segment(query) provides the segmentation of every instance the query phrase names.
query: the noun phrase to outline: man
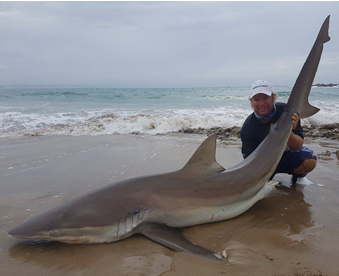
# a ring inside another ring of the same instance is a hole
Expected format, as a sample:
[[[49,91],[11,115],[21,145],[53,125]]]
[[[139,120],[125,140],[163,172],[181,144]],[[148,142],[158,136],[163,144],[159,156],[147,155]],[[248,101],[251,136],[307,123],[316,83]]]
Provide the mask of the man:
[[[249,99],[254,112],[248,116],[243,125],[241,131],[242,149],[242,153],[245,159],[255,150],[268,134],[270,129],[270,125],[276,122],[284,111],[286,106],[284,103],[277,103],[275,102],[278,96],[272,89],[268,82],[263,80],[258,80],[252,84],[250,91],[250,95]],[[292,118],[292,131],[288,140],[286,149],[276,169],[271,178],[277,173],[286,173],[292,175],[292,183],[302,182],[302,178],[316,167],[316,163],[317,157],[311,149],[304,147],[303,148],[304,138],[303,130],[300,124],[300,114],[295,112]]]

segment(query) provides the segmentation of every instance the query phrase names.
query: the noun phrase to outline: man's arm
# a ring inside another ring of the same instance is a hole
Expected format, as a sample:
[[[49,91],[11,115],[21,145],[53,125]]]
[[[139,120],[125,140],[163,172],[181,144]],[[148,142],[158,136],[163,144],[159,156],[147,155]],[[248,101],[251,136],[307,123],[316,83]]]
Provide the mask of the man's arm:
[[[256,148],[258,146],[254,143],[253,138],[254,137],[250,137],[247,133],[245,133],[242,128],[241,134],[242,148],[242,152],[243,158],[247,158]]]

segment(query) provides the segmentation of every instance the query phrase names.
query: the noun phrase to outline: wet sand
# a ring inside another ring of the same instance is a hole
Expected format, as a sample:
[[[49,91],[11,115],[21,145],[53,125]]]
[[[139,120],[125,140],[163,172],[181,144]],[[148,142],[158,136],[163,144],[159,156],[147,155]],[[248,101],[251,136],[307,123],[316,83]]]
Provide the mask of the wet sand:
[[[0,261],[1,275],[194,275],[291,275],[295,276],[308,275],[339,275],[338,261],[339,257],[339,163],[333,153],[327,161],[320,160],[316,169],[307,177],[316,184],[291,188],[279,187],[268,197],[260,201],[239,217],[226,221],[187,228],[184,233],[193,242],[217,252],[224,252],[227,256],[226,261],[211,261],[192,254],[174,252],[142,236],[134,236],[125,240],[109,244],[71,245],[54,242],[46,243],[19,240],[7,234],[10,229],[26,220],[94,189],[119,180],[136,176],[167,172],[179,169],[185,164],[203,139],[202,136],[185,134],[186,140],[178,139],[174,137],[150,138],[120,135],[89,137],[25,137],[0,139]],[[242,161],[239,145],[225,145],[218,143],[217,160],[225,168]],[[319,142],[309,145],[318,154],[328,150],[333,152],[339,149],[338,142]]]

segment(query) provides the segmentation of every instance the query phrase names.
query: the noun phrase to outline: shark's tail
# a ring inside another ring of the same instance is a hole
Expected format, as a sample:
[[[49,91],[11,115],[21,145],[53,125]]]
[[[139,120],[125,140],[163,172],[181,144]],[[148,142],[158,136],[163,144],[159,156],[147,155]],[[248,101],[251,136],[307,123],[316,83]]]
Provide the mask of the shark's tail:
[[[322,50],[322,45],[330,40],[329,34],[329,24],[330,14],[325,20],[320,30],[316,40],[314,46],[319,45],[321,45],[321,52]],[[311,116],[317,113],[320,109],[316,107],[313,106],[307,102],[308,103],[304,103],[301,108],[301,118],[306,118]]]
[[[315,44],[318,41],[323,44],[329,41],[330,39],[329,34],[328,36],[329,30],[329,24],[330,14],[325,20],[320,30],[317,38]]]
[[[320,109],[309,104],[308,100],[308,96],[310,92],[312,85],[318,66],[321,56],[323,48],[323,44],[331,40],[328,34],[329,28],[329,23],[330,15],[325,20],[320,30],[316,40],[306,61],[302,69],[292,90],[291,95],[288,102],[288,106],[290,107],[294,106],[296,110],[294,111],[300,111],[300,118],[306,118],[311,116],[318,112]]]

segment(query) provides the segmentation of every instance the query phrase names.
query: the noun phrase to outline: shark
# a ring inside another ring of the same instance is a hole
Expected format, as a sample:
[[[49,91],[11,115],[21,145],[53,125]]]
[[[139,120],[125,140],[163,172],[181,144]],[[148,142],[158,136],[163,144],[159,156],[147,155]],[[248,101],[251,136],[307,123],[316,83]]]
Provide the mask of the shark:
[[[118,241],[129,237],[135,234],[141,234],[154,241],[176,251],[193,253],[214,260],[224,260],[223,255],[193,243],[186,238],[183,231],[185,227],[231,219],[243,213],[260,200],[269,194],[274,185],[268,180],[277,166],[286,146],[292,127],[292,115],[299,111],[301,118],[310,117],[320,110],[309,104],[308,98],[323,50],[323,44],[330,40],[328,33],[330,16],[324,22],[313,46],[303,66],[292,90],[285,110],[277,122],[271,125],[270,132],[266,138],[250,156],[234,166],[227,169],[223,168],[215,159],[217,135],[210,135],[200,146],[182,169],[172,172],[128,179],[111,184],[91,192],[29,220],[9,231],[9,234],[18,238],[63,242],[73,244],[106,243]]]

